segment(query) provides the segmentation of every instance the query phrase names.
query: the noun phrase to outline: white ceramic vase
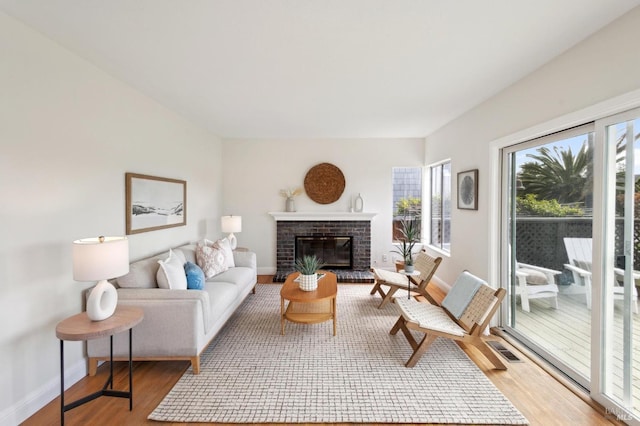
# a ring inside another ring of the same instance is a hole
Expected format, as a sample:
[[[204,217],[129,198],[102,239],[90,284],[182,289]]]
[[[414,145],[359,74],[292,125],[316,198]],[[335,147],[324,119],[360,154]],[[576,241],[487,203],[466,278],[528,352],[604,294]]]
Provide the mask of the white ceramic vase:
[[[359,193],[354,202],[354,211],[357,212],[363,212],[364,207],[363,200],[360,193]]]
[[[317,289],[318,285],[318,277],[317,273],[310,275],[300,275],[299,286],[301,290],[306,291],[313,291]]]
[[[290,197],[289,196],[286,200],[286,206],[285,208],[286,212],[294,212],[296,211],[295,202],[294,198]]]

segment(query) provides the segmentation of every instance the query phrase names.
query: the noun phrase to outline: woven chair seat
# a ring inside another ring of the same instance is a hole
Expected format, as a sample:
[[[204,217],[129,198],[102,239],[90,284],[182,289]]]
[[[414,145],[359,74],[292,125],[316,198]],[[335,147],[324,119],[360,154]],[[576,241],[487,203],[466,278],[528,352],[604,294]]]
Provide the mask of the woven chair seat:
[[[443,308],[433,305],[427,303],[419,302],[414,299],[396,298],[395,303],[404,318],[408,321],[418,324],[421,328],[434,330],[459,336],[463,336],[466,334],[465,330],[450,318]]]
[[[397,272],[390,271],[382,269],[374,268],[373,271],[377,279],[383,284],[387,283],[392,284],[398,287],[407,288],[408,284],[408,280],[406,276]]]

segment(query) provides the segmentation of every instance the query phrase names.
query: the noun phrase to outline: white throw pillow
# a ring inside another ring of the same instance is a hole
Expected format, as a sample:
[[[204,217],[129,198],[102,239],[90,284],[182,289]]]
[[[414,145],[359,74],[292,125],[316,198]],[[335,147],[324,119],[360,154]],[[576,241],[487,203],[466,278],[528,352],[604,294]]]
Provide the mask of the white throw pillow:
[[[233,251],[230,244],[229,240],[225,237],[215,242],[214,247],[219,249],[223,252],[225,259],[225,265],[229,268],[235,267],[233,255]]]
[[[187,289],[187,282],[182,260],[171,250],[169,252],[169,257],[165,260],[157,260],[160,266],[156,277],[159,288],[170,289]]]
[[[198,243],[196,250],[196,263],[203,271],[206,279],[210,278],[229,269],[226,265],[225,258],[223,251],[216,247],[209,241],[205,240],[204,242]]]

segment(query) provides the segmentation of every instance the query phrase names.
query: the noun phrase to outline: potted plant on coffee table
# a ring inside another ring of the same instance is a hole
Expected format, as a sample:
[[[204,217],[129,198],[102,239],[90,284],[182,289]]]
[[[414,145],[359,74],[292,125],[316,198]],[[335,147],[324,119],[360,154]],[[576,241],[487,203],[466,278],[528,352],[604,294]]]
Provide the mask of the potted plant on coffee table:
[[[404,270],[407,272],[414,272],[413,255],[413,251],[420,238],[420,222],[418,218],[403,218],[400,222],[399,230],[401,235],[399,239],[400,243],[397,249],[392,251],[402,256],[404,263]]]
[[[314,255],[312,256],[304,256],[301,258],[296,259],[295,266],[296,271],[300,272],[299,283],[300,289],[304,291],[313,291],[317,289],[318,285],[318,276],[317,271],[324,266],[321,261]]]

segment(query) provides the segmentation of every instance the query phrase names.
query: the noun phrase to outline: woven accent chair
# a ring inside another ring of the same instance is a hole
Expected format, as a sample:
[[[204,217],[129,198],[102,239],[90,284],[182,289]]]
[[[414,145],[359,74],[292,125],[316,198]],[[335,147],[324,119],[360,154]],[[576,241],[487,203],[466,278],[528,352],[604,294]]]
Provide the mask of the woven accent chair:
[[[407,277],[400,273],[377,268],[373,268],[372,271],[375,276],[375,283],[370,293],[373,296],[377,291],[383,298],[378,308],[382,308],[392,299],[394,295],[400,288],[406,291],[409,284]],[[423,252],[418,253],[414,262],[415,270],[421,274],[414,277],[409,277],[415,286],[411,288],[415,295],[421,295],[431,301],[431,296],[427,293],[426,288],[442,260],[441,257],[434,258]],[[387,292],[380,286],[388,286],[389,288]]]
[[[506,366],[498,357],[487,344],[485,340],[498,340],[493,336],[484,334],[485,330],[506,294],[506,290],[502,288],[495,290],[490,287],[482,280],[467,272],[462,272],[440,306],[418,301],[414,299],[396,298],[395,303],[401,313],[399,318],[389,333],[395,335],[398,331],[402,331],[414,351],[404,366],[413,368],[437,336],[450,339],[475,346],[497,369],[506,370]],[[418,343],[412,334],[411,329],[424,334],[424,338]]]

